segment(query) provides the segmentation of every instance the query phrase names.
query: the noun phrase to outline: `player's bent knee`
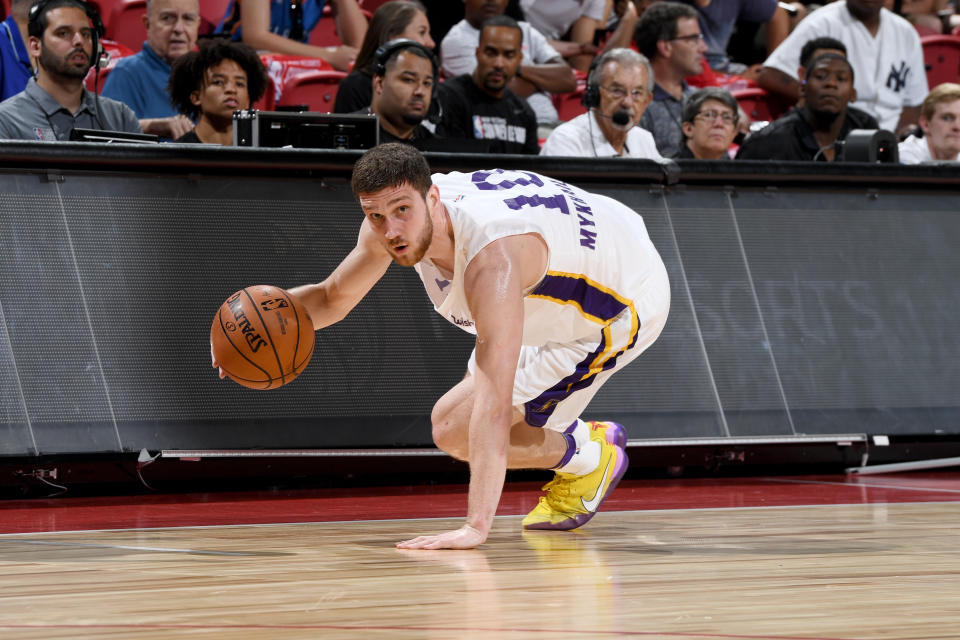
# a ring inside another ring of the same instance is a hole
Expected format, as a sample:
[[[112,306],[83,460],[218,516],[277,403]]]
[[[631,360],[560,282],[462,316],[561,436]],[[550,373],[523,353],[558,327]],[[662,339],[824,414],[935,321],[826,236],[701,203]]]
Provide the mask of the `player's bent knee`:
[[[462,430],[454,428],[449,420],[438,419],[433,415],[432,431],[432,435],[434,443],[437,447],[452,457],[462,460],[467,460],[467,448],[465,439]]]

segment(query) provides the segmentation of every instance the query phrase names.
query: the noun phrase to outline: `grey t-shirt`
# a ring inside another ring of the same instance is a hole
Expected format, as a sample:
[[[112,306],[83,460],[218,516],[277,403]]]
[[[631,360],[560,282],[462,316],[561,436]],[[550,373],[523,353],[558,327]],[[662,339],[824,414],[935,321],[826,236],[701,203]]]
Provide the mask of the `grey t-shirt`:
[[[0,138],[43,141],[68,140],[74,127],[103,130],[142,133],[134,111],[122,103],[108,98],[100,97],[85,89],[82,104],[75,114],[63,107],[48,93],[36,83],[36,79],[31,79],[23,92],[15,95],[0,103]],[[98,99],[100,105],[99,118],[97,106]]]
[[[684,147],[685,137],[682,131],[682,115],[683,101],[697,90],[684,83],[681,100],[678,100],[664,90],[657,84],[654,88],[653,100],[648,106],[639,122],[639,126],[651,132],[655,140],[659,153],[666,158],[671,158]]]

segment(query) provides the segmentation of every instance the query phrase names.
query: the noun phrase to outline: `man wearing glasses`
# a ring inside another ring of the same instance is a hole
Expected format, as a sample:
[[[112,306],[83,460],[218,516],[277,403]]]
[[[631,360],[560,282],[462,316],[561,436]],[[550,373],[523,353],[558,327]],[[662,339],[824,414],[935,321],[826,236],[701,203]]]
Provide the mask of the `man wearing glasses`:
[[[728,150],[737,133],[738,117],[738,104],[731,94],[724,89],[709,87],[695,92],[684,102],[682,130],[686,142],[674,157],[680,159],[729,160]]]
[[[647,58],[637,52],[624,48],[616,48],[606,52],[597,59],[588,75],[586,92],[583,99],[587,112],[556,128],[547,139],[539,154],[549,156],[649,158],[662,161],[651,132],[637,126],[651,100],[653,88],[653,75]]]
[[[688,5],[672,2],[658,2],[644,12],[634,33],[634,41],[639,51],[649,59],[654,73],[655,83],[651,104],[641,119],[640,126],[653,134],[659,153],[665,157],[673,157],[684,148],[684,136],[682,130],[683,100],[696,91],[686,83],[685,78],[701,73],[704,54],[707,49],[698,22],[698,12]]]

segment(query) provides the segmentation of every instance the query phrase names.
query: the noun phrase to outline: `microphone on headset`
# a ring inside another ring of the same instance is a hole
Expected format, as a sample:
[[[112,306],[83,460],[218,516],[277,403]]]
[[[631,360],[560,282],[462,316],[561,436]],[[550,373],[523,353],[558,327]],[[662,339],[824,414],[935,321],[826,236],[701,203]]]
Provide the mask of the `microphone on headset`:
[[[596,116],[610,119],[615,125],[622,126],[627,125],[630,121],[630,116],[629,112],[623,109],[619,109],[609,116],[598,111],[594,111]]]

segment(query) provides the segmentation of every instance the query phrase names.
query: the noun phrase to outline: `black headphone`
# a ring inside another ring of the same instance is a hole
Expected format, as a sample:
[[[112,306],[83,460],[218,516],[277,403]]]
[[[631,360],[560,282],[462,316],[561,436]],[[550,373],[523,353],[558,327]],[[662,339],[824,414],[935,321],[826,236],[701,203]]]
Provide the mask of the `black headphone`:
[[[587,81],[584,93],[581,98],[581,104],[588,110],[592,108],[600,106],[600,88],[598,83],[594,82],[597,70],[602,64],[606,62],[606,53],[594,58],[589,68],[587,76]]]
[[[439,122],[441,115],[441,108],[436,98],[436,89],[439,82],[439,65],[436,57],[432,51],[423,44],[407,38],[397,38],[380,45],[374,55],[373,72],[375,76],[385,76],[387,63],[400,51],[413,48],[418,50],[431,62],[433,73],[433,84],[431,88],[431,100],[426,119],[435,124]]]
[[[101,18],[95,6],[82,0],[68,0],[59,6],[83,8],[93,27],[92,42],[92,55],[96,65],[101,68],[106,66],[104,59],[105,55],[101,42],[105,35],[105,28]],[[40,23],[40,19],[48,10],[49,5],[62,0],[39,0],[29,9],[28,20],[28,34],[42,40],[44,29]]]

